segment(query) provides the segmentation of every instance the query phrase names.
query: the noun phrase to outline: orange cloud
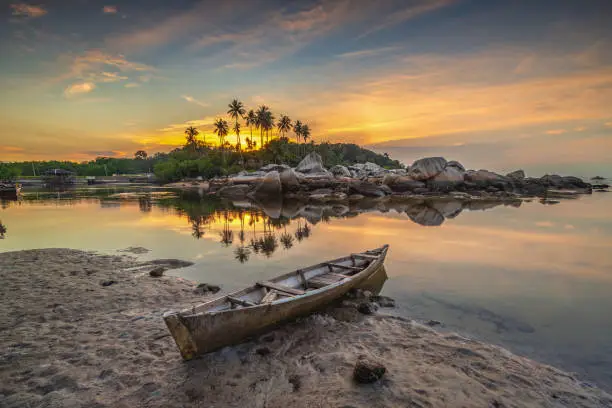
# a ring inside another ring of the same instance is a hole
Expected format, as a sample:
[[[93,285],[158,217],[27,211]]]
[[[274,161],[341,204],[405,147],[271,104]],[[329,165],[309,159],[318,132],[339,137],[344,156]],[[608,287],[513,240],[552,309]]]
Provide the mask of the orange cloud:
[[[551,130],[547,130],[546,133],[546,134],[553,135],[557,135],[562,134],[567,132],[567,130],[563,129],[555,129]]]
[[[71,85],[65,89],[64,94],[67,97],[71,97],[91,92],[96,88],[95,84],[91,82],[85,82],[83,83],[76,83]]]
[[[40,17],[48,13],[42,6],[29,5],[22,3],[18,4],[12,4],[9,6],[13,9],[12,14],[18,16],[23,16],[27,17],[34,18]]]
[[[113,14],[117,13],[118,10],[116,6],[110,5],[108,5],[103,7],[103,13],[109,14]]]

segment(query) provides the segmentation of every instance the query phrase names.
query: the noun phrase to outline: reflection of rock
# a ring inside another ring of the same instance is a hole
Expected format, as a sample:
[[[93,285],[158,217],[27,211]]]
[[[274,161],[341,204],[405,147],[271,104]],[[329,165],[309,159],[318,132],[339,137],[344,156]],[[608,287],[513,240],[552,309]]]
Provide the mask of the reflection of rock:
[[[436,210],[446,218],[454,218],[461,213],[463,209],[463,205],[461,202],[453,200],[454,201],[434,201],[429,205]]]
[[[351,173],[348,169],[347,167],[340,165],[336,165],[331,168],[330,171],[335,177],[352,177]]]
[[[228,198],[242,198],[246,196],[250,189],[250,186],[243,184],[236,185],[231,185],[225,186],[221,188],[217,191],[217,195]]]
[[[317,152],[311,152],[301,161],[295,169],[297,171],[305,174],[322,173],[328,173],[326,169],[324,168],[321,157]]]
[[[256,187],[253,192],[254,195],[263,197],[268,196],[279,196],[282,192],[280,177],[278,171],[272,171],[268,173],[263,179]]]
[[[409,176],[416,180],[426,180],[431,179],[443,171],[446,166],[447,162],[443,157],[430,157],[417,160],[413,164],[410,168]]]
[[[280,218],[283,205],[283,200],[279,197],[278,199],[272,200],[268,199],[257,203],[258,205],[265,214],[272,219],[276,219]]]
[[[407,211],[409,218],[414,222],[421,225],[426,226],[438,226],[442,224],[445,219],[443,215],[435,209],[425,206],[415,206]]]

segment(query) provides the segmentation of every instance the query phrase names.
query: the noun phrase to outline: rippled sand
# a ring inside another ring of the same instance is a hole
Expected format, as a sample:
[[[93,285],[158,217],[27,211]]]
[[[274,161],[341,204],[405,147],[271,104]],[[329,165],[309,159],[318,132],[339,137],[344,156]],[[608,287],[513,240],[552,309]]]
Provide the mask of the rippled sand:
[[[217,352],[188,363],[182,361],[160,315],[167,309],[186,307],[203,299],[194,293],[194,283],[172,277],[152,278],[146,273],[153,265],[140,263],[128,256],[111,256],[64,249],[46,249],[0,253],[0,297],[0,407],[189,407],[287,407],[326,407],[330,406],[375,407],[413,406],[418,407],[558,407],[612,407],[612,396],[582,383],[572,375],[512,354],[506,350],[451,334],[442,334],[409,320],[378,315],[364,316],[349,308],[336,308],[282,327],[249,343]],[[380,360],[387,367],[387,374],[376,384],[364,386],[352,382],[352,369],[359,355],[367,355]]]

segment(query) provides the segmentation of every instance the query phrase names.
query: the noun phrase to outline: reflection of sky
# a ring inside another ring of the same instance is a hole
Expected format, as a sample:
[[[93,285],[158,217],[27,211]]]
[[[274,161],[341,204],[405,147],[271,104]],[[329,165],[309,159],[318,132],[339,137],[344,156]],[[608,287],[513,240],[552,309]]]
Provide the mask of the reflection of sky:
[[[27,7],[16,1],[0,5],[0,107],[0,160],[55,158],[85,159],[100,155],[122,157],[142,148],[150,152],[168,150],[182,142],[186,125],[198,126],[209,142],[216,140],[210,129],[215,116],[224,114],[230,98],[240,97],[249,108],[265,103],[277,114],[283,113],[311,124],[314,140],[350,141],[372,145],[409,163],[417,156],[443,154],[474,167],[494,167],[507,171],[518,165],[530,171],[607,172],[612,170],[606,153],[610,148],[612,121],[612,30],[609,23],[611,8],[609,0],[572,1],[554,0],[497,2],[486,0],[380,0],[228,1],[188,0],[177,2],[116,0],[112,6],[99,1],[41,1]]]
[[[271,231],[276,237],[279,246],[270,257],[252,252],[248,261],[242,265],[235,258],[235,249],[240,246],[241,217],[238,211],[217,212],[200,224],[202,235],[200,239],[193,238],[193,219],[171,207],[162,209],[154,202],[149,206],[135,200],[117,200],[114,206],[101,206],[97,199],[76,201],[71,205],[56,205],[52,202],[28,201],[0,210],[0,219],[8,228],[6,239],[0,241],[0,250],[48,247],[64,247],[111,251],[132,246],[142,246],[153,251],[144,258],[169,257],[195,260],[196,266],[173,272],[195,280],[221,284],[229,290],[309,264],[389,243],[391,247],[386,265],[389,278],[383,292],[397,298],[400,312],[414,317],[442,320],[449,329],[463,331],[579,372],[612,387],[612,318],[608,315],[612,307],[612,233],[611,212],[612,196],[607,192],[563,202],[556,205],[543,205],[536,201],[525,203],[519,208],[504,206],[485,211],[464,211],[455,218],[446,220],[441,227],[424,227],[411,221],[407,215],[392,210],[386,213],[374,212],[348,218],[335,218],[315,223],[295,219],[285,226],[274,227],[259,210],[244,213],[245,245]],[[298,242],[294,234],[308,222],[311,236]],[[279,239],[285,232],[294,237],[292,249],[284,249]],[[227,246],[220,243],[223,231],[231,231],[233,242]]]

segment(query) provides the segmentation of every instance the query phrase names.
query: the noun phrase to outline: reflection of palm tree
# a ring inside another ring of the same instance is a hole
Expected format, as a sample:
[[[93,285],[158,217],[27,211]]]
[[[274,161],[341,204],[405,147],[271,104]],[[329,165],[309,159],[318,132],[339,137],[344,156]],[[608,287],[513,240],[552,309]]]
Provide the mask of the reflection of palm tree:
[[[235,257],[240,263],[244,263],[248,261],[250,256],[251,252],[249,248],[244,246],[245,245],[241,245],[234,250]]]
[[[270,257],[275,251],[278,247],[278,242],[276,238],[272,233],[268,233],[260,242],[261,250],[267,257]]]
[[[139,202],[139,210],[142,212],[150,212],[152,209],[152,203],[150,194],[145,196],[142,196],[138,198]]]
[[[307,222],[305,222],[305,224],[302,228],[300,220],[298,218],[298,226],[296,231],[295,234],[296,239],[300,242],[304,239],[309,237],[311,232],[311,230]]]
[[[0,221],[0,239],[4,239],[7,231],[7,227]]]
[[[224,213],[224,224],[223,231],[220,233],[221,237],[221,243],[227,246],[231,245],[233,242],[233,232],[230,228],[229,222],[230,220],[227,210]]]
[[[284,248],[285,249],[289,249],[293,246],[294,240],[293,236],[290,234],[286,232],[282,234],[280,240]]]
[[[200,239],[204,234],[204,233],[201,228],[202,222],[202,217],[197,216],[191,219],[192,227],[192,236],[197,239]]]
[[[256,254],[257,254],[260,252],[261,246],[260,240],[253,238],[255,239],[251,239],[250,244],[251,247]]]

